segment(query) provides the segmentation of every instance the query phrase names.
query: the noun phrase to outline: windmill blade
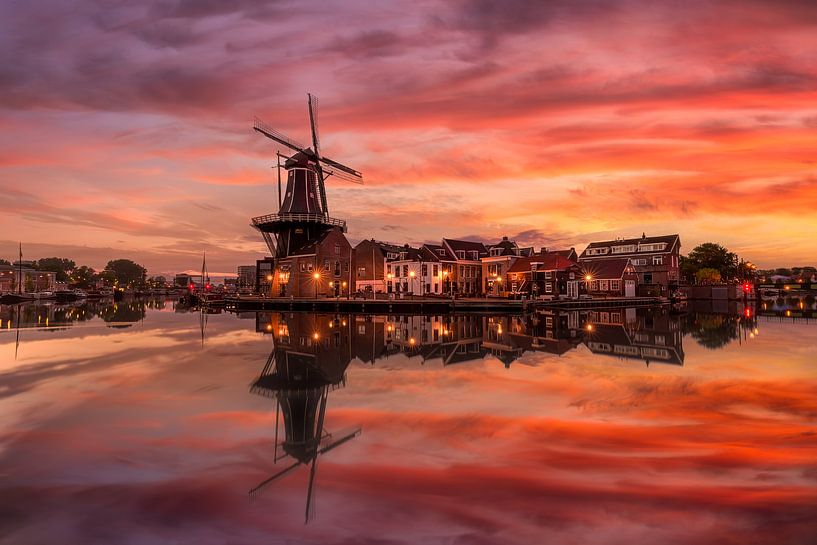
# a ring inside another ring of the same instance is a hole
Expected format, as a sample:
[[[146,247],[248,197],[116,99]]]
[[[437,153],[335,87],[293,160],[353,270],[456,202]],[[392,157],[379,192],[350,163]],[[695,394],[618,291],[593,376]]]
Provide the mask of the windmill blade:
[[[317,157],[320,157],[320,148],[318,134],[318,99],[313,95],[308,93],[308,100],[311,130],[313,145],[313,149]]]
[[[320,157],[320,161],[329,167],[335,170],[339,170],[344,172],[361,180],[362,180],[363,176],[361,172],[355,170],[349,167],[326,157]]]
[[[272,475],[272,476],[266,479],[253,488],[248,493],[251,499],[258,496],[259,493],[271,483],[289,472],[299,466],[302,462],[298,461],[293,464]]]
[[[319,454],[323,454],[343,444],[356,437],[362,433],[362,428],[359,427],[340,437],[326,445],[321,448],[318,452]]]
[[[295,151],[303,152],[309,155],[311,153],[307,151],[308,147],[276,130],[266,123],[256,117],[254,120],[253,129],[258,132],[269,138],[290,148]]]
[[[342,180],[362,185],[364,183],[362,179],[346,173],[346,172],[324,166],[320,169],[324,174],[324,180],[330,176],[334,176]]]

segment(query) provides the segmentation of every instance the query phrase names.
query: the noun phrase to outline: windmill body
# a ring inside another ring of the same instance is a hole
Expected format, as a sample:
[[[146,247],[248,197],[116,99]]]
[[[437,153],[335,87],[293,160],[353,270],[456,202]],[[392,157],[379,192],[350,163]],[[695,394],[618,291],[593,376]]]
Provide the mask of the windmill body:
[[[277,213],[252,218],[252,226],[262,234],[274,261],[272,278],[267,279],[267,289],[272,296],[301,296],[313,291],[314,286],[310,284],[312,270],[319,270],[319,247],[340,244],[342,252],[333,252],[340,259],[346,259],[345,266],[340,267],[343,273],[348,271],[351,259],[351,246],[345,238],[346,222],[329,216],[325,187],[325,180],[331,176],[362,184],[362,173],[321,155],[317,127],[317,99],[309,94],[309,108],[312,142],[312,147],[306,147],[272,128],[261,120],[256,120],[253,129],[292,152],[278,168],[286,170],[286,183],[284,194],[279,196],[280,207]],[[304,257],[311,257],[312,263],[308,268],[300,265]],[[301,276],[292,272],[307,272],[311,274]],[[342,274],[336,276],[339,283],[344,280]],[[351,285],[351,275],[347,284]]]

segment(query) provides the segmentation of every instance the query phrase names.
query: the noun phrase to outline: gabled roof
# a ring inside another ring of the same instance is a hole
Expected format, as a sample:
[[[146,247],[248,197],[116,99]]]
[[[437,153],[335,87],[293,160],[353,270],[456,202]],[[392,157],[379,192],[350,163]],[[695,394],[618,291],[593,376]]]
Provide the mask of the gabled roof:
[[[405,247],[398,247],[396,251],[401,256],[391,262],[400,261],[424,261],[423,256],[421,249],[417,248],[408,247],[404,246]],[[404,252],[406,254],[404,258],[403,256]]]
[[[582,253],[580,258],[586,257],[586,253],[588,248],[599,248],[626,245],[631,245],[657,243],[667,243],[667,251],[672,250],[676,245],[680,246],[680,238],[678,234],[655,236],[647,237],[645,234],[638,238],[611,240],[607,241],[591,242]],[[596,257],[594,256],[587,256],[588,257]]]
[[[508,273],[531,272],[531,257],[519,257],[507,271]]]
[[[515,242],[508,239],[508,237],[503,237],[500,241],[494,244],[488,246],[489,252],[498,249],[502,251],[498,255],[510,255],[514,256],[517,255],[518,246]]]
[[[422,261],[429,262],[439,262],[441,257],[425,245],[423,245],[419,250]]]
[[[625,270],[630,263],[630,258],[603,258],[593,260],[582,264],[583,273],[591,276],[593,280],[602,279],[621,279],[625,273]]]
[[[363,239],[355,248],[360,246],[365,243],[368,243],[374,245],[380,249],[383,253],[392,252],[399,252],[402,246],[387,242],[375,240],[376,239]]]
[[[575,248],[573,248],[562,250],[550,250],[543,248],[539,253],[543,255],[552,254],[560,255],[565,258],[569,259],[573,259],[575,260],[578,255],[575,250]]]
[[[442,243],[453,251],[478,251],[478,258],[488,256],[488,251],[483,243],[479,242],[459,240],[455,239],[448,239],[444,238]]]
[[[542,257],[542,265],[540,269],[549,271],[556,270],[564,270],[576,265],[576,262],[567,258],[560,254],[548,253]]]
[[[439,260],[452,261],[456,261],[457,259],[455,255],[451,253],[449,249],[442,245],[434,244],[424,244],[424,246],[433,252],[437,256]],[[445,255],[442,255],[439,253],[440,249],[444,251]]]

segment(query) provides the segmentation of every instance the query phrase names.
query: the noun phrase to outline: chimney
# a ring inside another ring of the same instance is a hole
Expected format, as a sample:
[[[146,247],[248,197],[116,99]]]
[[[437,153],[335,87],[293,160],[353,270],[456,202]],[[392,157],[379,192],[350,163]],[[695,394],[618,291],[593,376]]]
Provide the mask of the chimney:
[[[646,237],[646,236],[645,232],[642,232],[642,239],[645,239]]]
[[[503,241],[507,241],[509,240],[507,236],[503,236],[502,239]]]

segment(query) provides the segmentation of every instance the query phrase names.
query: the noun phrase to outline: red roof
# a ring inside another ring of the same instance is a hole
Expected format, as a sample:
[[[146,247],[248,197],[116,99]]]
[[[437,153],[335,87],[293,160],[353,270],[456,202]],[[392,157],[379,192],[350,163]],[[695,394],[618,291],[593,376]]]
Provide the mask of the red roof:
[[[597,259],[583,263],[582,266],[584,274],[589,274],[593,280],[600,279],[621,279],[626,271],[625,270],[630,262],[629,258],[609,258],[607,259]]]

